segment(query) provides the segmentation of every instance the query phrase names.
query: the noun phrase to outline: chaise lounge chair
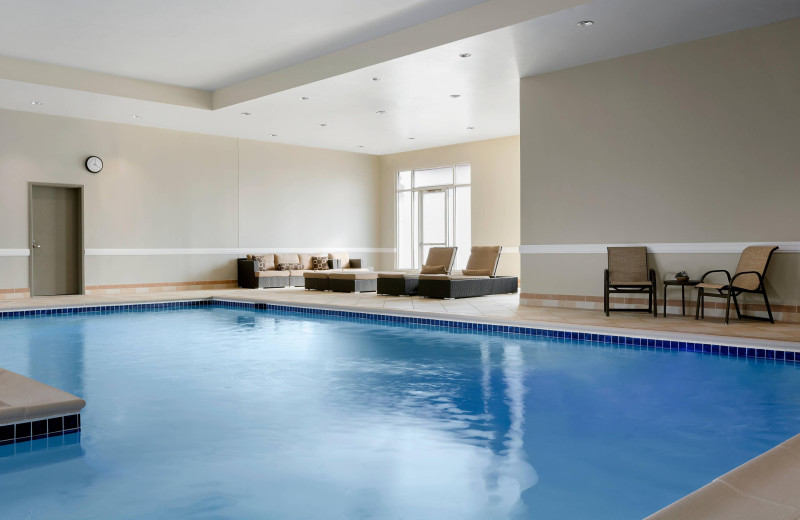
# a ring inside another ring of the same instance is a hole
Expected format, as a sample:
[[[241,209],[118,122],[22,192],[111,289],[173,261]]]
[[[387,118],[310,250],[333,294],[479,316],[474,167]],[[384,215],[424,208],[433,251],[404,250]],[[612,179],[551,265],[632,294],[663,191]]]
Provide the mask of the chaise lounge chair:
[[[608,247],[608,268],[604,270],[604,310],[606,317],[612,311],[647,312],[657,316],[655,271],[648,268],[646,247]],[[610,308],[610,297],[611,293],[648,294],[648,309],[634,308]]]
[[[729,324],[730,301],[733,297],[735,309],[739,319],[750,319],[774,323],[764,283],[765,275],[772,255],[779,246],[750,246],[743,250],[735,273],[732,277],[727,270],[713,270],[705,273],[696,287],[698,291],[698,297],[696,311],[696,320],[704,316],[704,298],[707,296],[726,299],[725,324]],[[753,293],[763,295],[768,318],[742,314],[736,297],[743,293]],[[705,282],[706,278],[709,274],[723,272],[727,277],[727,284],[717,284]],[[717,293],[706,292],[716,290]]]
[[[419,274],[418,295],[435,298],[460,298],[509,293],[516,293],[518,289],[518,278],[509,276],[495,276],[502,248],[501,246],[473,246],[467,264],[467,268],[463,270],[461,275],[429,274]]]
[[[410,273],[394,272],[378,273],[377,289],[377,293],[381,294],[397,296],[404,295],[413,295],[417,293],[420,274],[450,274],[456,257],[457,247],[432,247],[429,251],[425,262],[421,269],[420,273]]]

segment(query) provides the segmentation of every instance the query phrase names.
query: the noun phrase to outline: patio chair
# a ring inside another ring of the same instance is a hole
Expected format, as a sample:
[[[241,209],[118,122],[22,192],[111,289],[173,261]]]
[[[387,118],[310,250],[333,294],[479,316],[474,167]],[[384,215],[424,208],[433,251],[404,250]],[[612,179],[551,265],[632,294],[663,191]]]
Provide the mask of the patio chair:
[[[431,247],[429,251],[425,262],[422,269],[419,273],[389,272],[378,273],[377,289],[377,293],[396,296],[405,295],[410,296],[416,294],[418,289],[420,273],[430,273],[450,274],[456,257],[457,247]]]
[[[768,300],[764,281],[766,272],[773,253],[777,250],[779,246],[749,246],[743,250],[735,272],[733,276],[726,270],[713,270],[705,273],[696,287],[698,291],[698,297],[696,311],[696,320],[704,316],[704,300],[706,296],[726,299],[725,316],[725,324],[729,324],[730,304],[731,297],[733,300],[738,319],[749,319],[769,322],[775,324]],[[742,314],[736,297],[743,293],[755,293],[763,296],[768,318]],[[725,273],[727,280],[727,284],[717,284],[705,282],[706,277],[713,273]],[[714,290],[718,292],[706,292]]]
[[[655,270],[648,268],[646,247],[608,247],[608,268],[604,270],[604,311],[607,317],[611,311],[651,312],[657,317]],[[636,294],[648,294],[648,309],[634,308],[610,308],[610,295],[619,293]]]
[[[420,296],[446,299],[472,297],[496,294],[513,293],[518,292],[518,278],[510,276],[495,276],[502,250],[502,246],[473,246],[466,267],[460,275],[433,274],[420,274],[418,292]]]

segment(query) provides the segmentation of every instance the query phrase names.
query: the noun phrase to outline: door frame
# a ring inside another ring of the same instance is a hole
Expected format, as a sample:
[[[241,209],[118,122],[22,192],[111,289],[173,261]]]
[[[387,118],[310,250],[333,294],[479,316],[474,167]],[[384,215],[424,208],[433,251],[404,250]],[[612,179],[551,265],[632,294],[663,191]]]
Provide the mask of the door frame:
[[[84,240],[84,185],[58,183],[36,182],[28,182],[28,196],[29,216],[28,220],[29,232],[28,248],[29,252],[29,288],[31,297],[34,297],[34,278],[33,239],[33,189],[38,186],[45,187],[79,189],[80,218],[80,222],[78,232],[80,253],[79,258],[79,295],[85,295],[85,264],[84,259],[85,255]]]

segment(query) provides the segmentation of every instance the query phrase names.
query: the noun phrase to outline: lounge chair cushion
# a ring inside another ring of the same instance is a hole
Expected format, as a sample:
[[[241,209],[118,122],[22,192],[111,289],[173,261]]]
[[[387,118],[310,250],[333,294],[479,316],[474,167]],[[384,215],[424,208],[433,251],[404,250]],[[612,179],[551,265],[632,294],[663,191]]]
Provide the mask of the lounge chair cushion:
[[[290,271],[278,271],[273,269],[266,271],[259,271],[255,272],[255,277],[290,277]]]
[[[341,260],[341,268],[350,268],[349,257],[349,253],[329,253],[328,259],[334,260],[336,259]]]
[[[434,247],[429,250],[426,262],[427,265],[441,265],[445,266],[445,270],[449,271],[453,263],[453,259],[456,249],[455,247]]]
[[[438,274],[428,275],[420,274],[419,276],[420,280],[461,280],[482,279],[486,279],[491,278],[488,276],[480,276],[458,275],[448,275]]]
[[[462,269],[462,274],[466,276],[491,276],[491,269]]]
[[[400,272],[380,272],[382,273],[377,273],[379,278],[383,278],[400,279],[404,278],[406,275],[406,273]]]
[[[495,273],[502,247],[500,246],[472,246],[471,253],[465,270],[489,270],[489,277]]]
[[[420,274],[447,274],[447,267],[449,266],[443,265],[423,265],[420,271]]]

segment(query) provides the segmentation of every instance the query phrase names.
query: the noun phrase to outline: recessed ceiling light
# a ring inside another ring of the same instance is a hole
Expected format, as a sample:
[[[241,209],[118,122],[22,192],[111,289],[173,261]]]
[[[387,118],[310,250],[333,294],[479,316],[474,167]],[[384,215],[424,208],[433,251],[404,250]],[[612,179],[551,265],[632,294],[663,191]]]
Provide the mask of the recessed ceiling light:
[[[31,104],[34,105],[38,106],[43,104],[42,102],[38,101],[32,101]]]
[[[454,99],[460,98],[462,96],[459,94],[451,94],[450,97]]]
[[[474,127],[470,126],[465,128],[468,130],[473,130],[476,128]]]
[[[302,97],[299,99],[304,100],[308,100],[311,98],[307,97],[303,96],[305,97]]]
[[[593,21],[589,20],[585,20],[577,23],[578,27],[589,27],[593,25],[594,23]]]
[[[416,139],[414,138],[416,137],[410,137],[407,139],[412,140]]]
[[[364,145],[357,145],[357,148],[364,148]]]
[[[132,118],[137,119],[142,118],[142,116],[138,115],[133,115]]]
[[[241,115],[246,116],[248,116],[253,115],[249,112],[241,112]]]
[[[373,77],[372,80],[373,81],[380,81],[381,78],[377,77]]]
[[[322,127],[326,127],[327,125],[327,123],[321,123],[320,126]]]
[[[461,53],[460,55],[459,53],[459,57],[464,58],[468,58],[472,56],[470,53]]]
[[[271,133],[268,135],[271,137],[277,137],[278,135],[279,134]]]
[[[386,113],[386,111],[384,110],[379,110],[375,112],[377,113],[375,114],[377,114],[381,115]]]

